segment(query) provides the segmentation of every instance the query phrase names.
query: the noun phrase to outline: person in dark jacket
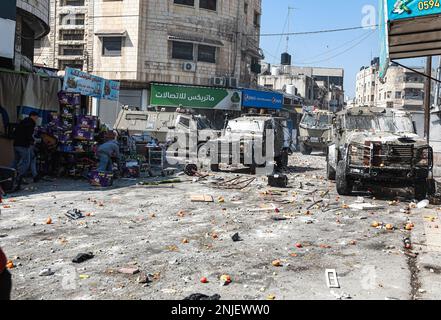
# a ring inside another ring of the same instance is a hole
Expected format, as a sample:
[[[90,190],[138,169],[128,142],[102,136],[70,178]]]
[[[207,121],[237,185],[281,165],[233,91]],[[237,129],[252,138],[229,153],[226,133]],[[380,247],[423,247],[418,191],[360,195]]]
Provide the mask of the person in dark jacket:
[[[7,262],[6,257],[1,248],[0,249],[0,301],[3,300],[10,300],[10,296],[12,284],[11,275],[7,269],[6,268],[6,264]]]
[[[18,125],[15,131],[14,138],[14,148],[15,158],[14,162],[13,167],[17,169],[19,180],[18,185],[20,186],[24,176],[30,168],[31,164],[31,148],[34,144],[34,140],[33,136],[36,125],[38,118],[38,114],[35,112],[31,112],[28,118],[21,121]]]

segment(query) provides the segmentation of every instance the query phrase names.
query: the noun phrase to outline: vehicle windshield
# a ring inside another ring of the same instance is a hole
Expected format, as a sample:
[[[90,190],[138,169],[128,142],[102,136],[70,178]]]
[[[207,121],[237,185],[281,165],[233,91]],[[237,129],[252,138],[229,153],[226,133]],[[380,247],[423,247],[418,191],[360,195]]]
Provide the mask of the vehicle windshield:
[[[206,130],[211,129],[211,125],[209,121],[205,118],[203,117],[199,117],[198,116],[197,121],[198,130]]]
[[[370,115],[363,115],[353,116],[354,115],[346,117],[346,129],[351,130],[359,130],[376,131],[398,133],[406,132],[410,133],[414,133],[412,121],[408,116],[402,116],[380,115],[376,116]]]
[[[229,121],[227,127],[227,132],[237,133],[246,132],[259,132],[264,130],[264,126],[263,122],[254,120],[244,121],[236,121],[232,120],[234,121]]]
[[[415,129],[413,125],[412,119],[408,116],[395,116],[395,123],[398,131],[401,132],[415,133]]]
[[[308,127],[314,127],[318,128],[323,129],[329,128],[331,123],[331,118],[329,115],[323,114],[318,114],[306,113],[303,118],[302,120],[302,124],[306,125]]]
[[[356,115],[358,116],[351,115],[346,117],[346,129],[349,130],[380,130],[379,125],[376,120],[374,116],[365,116],[367,115],[361,116]]]

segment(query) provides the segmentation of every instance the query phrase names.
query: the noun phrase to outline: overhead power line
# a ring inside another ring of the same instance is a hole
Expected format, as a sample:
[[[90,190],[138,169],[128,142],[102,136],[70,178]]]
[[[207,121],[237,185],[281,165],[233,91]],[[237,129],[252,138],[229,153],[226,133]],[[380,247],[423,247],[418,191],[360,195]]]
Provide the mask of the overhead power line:
[[[261,37],[265,37],[278,36],[276,37],[285,36],[306,35],[313,34],[340,32],[356,30],[363,29],[375,28],[379,26],[377,23],[376,25],[372,25],[355,27],[346,28],[334,29],[321,30],[313,31],[298,32],[290,33],[267,33],[260,34]],[[250,35],[252,34],[247,34]]]
[[[304,65],[307,64],[312,64],[325,62],[331,60],[344,54],[350,51],[359,45],[366,40],[371,36],[375,33],[374,32],[370,32],[363,37],[353,45],[343,51],[336,54],[325,59],[313,61],[306,62],[302,63],[297,63],[300,64]]]
[[[311,57],[309,57],[310,61],[312,58],[313,60],[320,57],[329,55],[330,54],[336,51],[343,49],[347,46],[355,42],[366,35],[371,33],[372,32],[368,32],[365,34],[361,35],[357,35],[357,37],[343,43],[333,48],[320,53]],[[302,60],[305,61],[307,60]],[[297,62],[300,63],[302,62]]]

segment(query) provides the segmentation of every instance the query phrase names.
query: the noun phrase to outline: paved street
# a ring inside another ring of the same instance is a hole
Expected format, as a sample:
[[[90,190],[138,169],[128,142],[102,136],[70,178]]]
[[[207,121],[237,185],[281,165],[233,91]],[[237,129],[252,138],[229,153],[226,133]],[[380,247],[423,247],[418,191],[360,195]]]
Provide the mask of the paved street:
[[[153,186],[137,186],[135,181],[119,180],[112,189],[93,189],[84,181],[57,181],[31,185],[29,190],[4,200],[1,206],[0,245],[13,262],[13,299],[181,299],[193,293],[218,294],[224,299],[381,299],[437,299],[441,297],[440,265],[441,235],[439,225],[440,209],[434,206],[406,211],[410,202],[372,199],[368,197],[336,197],[335,184],[324,179],[325,156],[317,154],[306,156],[295,154],[290,159],[290,189],[269,188],[265,177],[260,177],[244,190],[230,190],[214,187],[213,183],[233,179],[238,172],[221,173],[202,179],[180,176],[182,183]],[[336,269],[340,288],[327,288],[325,269]],[[215,199],[212,203],[190,202],[191,195],[210,195]],[[77,254],[92,252],[95,257],[80,264],[71,262]],[[72,221],[64,214],[71,209],[80,209],[86,217]],[[348,208],[358,200],[360,205],[374,204],[372,209],[364,210]],[[402,240],[410,236],[414,250],[406,251]],[[230,275],[230,285],[222,285],[219,280],[222,275]],[[121,268],[138,269],[138,274],[121,273]],[[411,232],[404,229],[408,220],[416,226]],[[231,236],[238,232],[242,241],[234,242]],[[138,282],[145,274],[151,282],[144,284]],[[375,221],[384,225],[377,228],[371,226]],[[394,229],[386,230],[390,223]],[[200,282],[204,276],[208,283]]]

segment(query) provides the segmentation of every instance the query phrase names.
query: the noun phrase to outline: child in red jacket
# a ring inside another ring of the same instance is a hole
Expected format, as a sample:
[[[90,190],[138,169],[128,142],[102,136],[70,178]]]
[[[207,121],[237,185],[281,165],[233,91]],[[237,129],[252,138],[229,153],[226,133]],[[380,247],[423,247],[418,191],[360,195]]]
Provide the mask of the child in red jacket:
[[[6,268],[7,259],[1,248],[0,249],[0,300],[10,300],[10,294],[12,285],[11,276],[9,272]]]

